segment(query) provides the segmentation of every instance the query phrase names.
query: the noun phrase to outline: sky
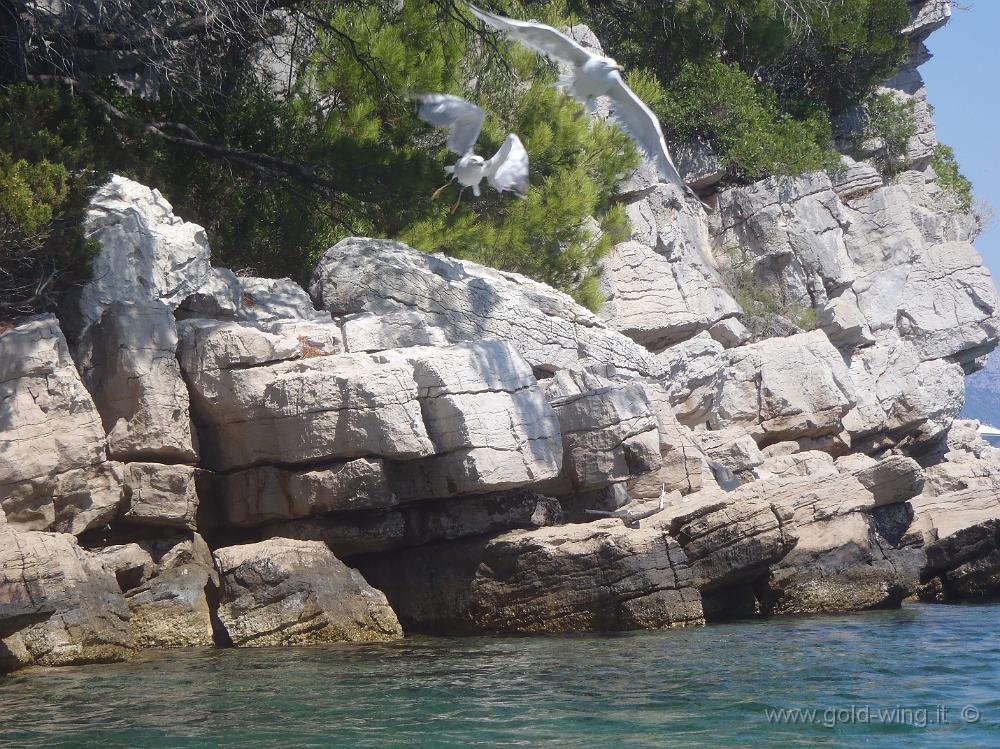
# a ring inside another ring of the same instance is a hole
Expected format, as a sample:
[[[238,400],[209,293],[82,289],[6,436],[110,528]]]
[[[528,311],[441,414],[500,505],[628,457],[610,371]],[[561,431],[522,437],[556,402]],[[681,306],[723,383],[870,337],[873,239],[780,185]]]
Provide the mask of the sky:
[[[973,182],[975,197],[985,199],[1000,211],[1000,83],[1000,0],[963,0],[964,9],[955,9],[949,24],[931,35],[926,44],[934,57],[919,69],[926,83],[929,101],[934,106],[938,140],[954,148],[962,173]],[[974,243],[996,280],[1000,280],[1000,215]]]

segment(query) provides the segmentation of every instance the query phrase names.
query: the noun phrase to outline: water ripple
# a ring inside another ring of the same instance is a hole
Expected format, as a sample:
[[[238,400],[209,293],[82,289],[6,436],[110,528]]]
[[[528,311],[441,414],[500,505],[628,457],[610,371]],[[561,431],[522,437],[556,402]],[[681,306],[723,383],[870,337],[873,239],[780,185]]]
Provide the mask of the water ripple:
[[[695,747],[705,749],[757,746],[806,747],[1000,747],[1000,606],[910,606],[900,611],[751,622],[696,629],[608,636],[563,636],[524,638],[412,638],[400,643],[289,649],[149,651],[132,663],[36,671],[0,679],[0,748],[64,747],[75,749],[160,748],[267,749],[353,747]],[[939,704],[949,709],[946,722],[839,720],[851,708],[922,710],[932,717]],[[794,725],[769,723],[765,711],[791,708],[817,709],[819,722]],[[981,712],[978,723],[963,722],[959,711],[970,704]]]

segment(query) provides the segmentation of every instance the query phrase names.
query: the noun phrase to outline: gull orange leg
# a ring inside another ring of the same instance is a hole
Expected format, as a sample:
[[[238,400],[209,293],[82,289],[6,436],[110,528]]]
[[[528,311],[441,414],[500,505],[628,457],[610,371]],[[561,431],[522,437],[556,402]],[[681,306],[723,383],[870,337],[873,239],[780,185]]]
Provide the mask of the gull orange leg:
[[[459,206],[463,193],[466,188],[463,186],[460,191],[456,202],[452,208],[449,214],[454,214]]]
[[[453,182],[455,178],[453,177],[443,185],[432,193],[431,199],[436,200],[445,189]]]

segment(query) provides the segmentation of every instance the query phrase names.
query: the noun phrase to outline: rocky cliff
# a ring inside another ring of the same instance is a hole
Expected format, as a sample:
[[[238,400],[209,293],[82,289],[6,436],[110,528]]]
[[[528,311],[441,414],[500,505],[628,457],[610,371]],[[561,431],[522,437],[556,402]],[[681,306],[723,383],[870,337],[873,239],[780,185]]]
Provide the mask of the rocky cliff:
[[[934,125],[927,116],[911,145],[910,167],[888,184],[867,162],[845,158],[842,170],[720,189],[707,156],[688,165],[712,213],[642,169],[621,183],[633,235],[615,248],[604,269],[607,304],[598,317],[537,281],[381,240],[352,237],[327,250],[307,291],[286,280],[252,278],[214,267],[204,230],[180,218],[159,192],[116,176],[93,197],[87,231],[101,246],[93,277],[64,315],[24,319],[0,334],[0,670],[126,658],[138,648],[201,645],[261,646],[394,639],[406,632],[543,632],[688,626],[730,617],[888,607],[914,596],[933,601],[975,600],[1000,594],[1000,454],[961,419],[965,378],[1000,340],[1000,299],[973,246],[976,223],[956,210],[928,164]],[[917,69],[925,36],[947,19],[947,2],[913,2],[912,61],[887,87],[926,104]],[[780,304],[765,317],[747,303],[748,282]]]

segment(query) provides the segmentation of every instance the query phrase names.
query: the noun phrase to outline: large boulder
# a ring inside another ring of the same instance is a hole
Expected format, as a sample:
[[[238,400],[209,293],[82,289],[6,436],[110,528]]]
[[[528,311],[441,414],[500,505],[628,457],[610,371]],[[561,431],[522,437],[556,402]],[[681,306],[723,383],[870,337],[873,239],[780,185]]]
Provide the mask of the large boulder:
[[[669,401],[679,422],[690,427],[705,423],[721,396],[728,357],[723,345],[712,337],[709,332],[703,332],[682,343],[669,347],[659,354],[658,358],[665,369],[659,381],[667,391]]]
[[[912,509],[902,523],[884,508],[899,508],[921,491],[923,482],[920,468],[912,459],[894,456],[845,473],[771,478],[746,484],[726,495],[710,494],[687,507],[677,507],[666,521],[689,558],[694,579],[715,616],[746,614],[747,610],[727,610],[727,605],[740,605],[739,590],[753,588],[758,611],[784,613],[844,610],[895,606],[917,587],[920,562],[910,550],[918,541],[905,535]]]
[[[520,275],[494,270],[471,262],[452,259],[438,254],[424,253],[397,242],[363,238],[347,238],[328,250],[315,270],[309,290],[317,305],[337,316],[368,312],[381,315],[409,311],[422,313],[429,325],[440,330],[449,342],[472,341],[494,338],[510,342],[534,369],[549,372],[574,366],[582,357],[614,365],[621,371],[646,376],[661,369],[648,351],[612,329],[565,294]]]
[[[213,646],[214,639],[210,601],[215,601],[219,580],[212,555],[204,540],[196,533],[98,549],[94,552],[113,570],[130,612],[129,628],[139,648]]]
[[[364,353],[306,356],[301,341],[289,334],[278,335],[235,323],[201,323],[187,320],[181,327],[180,361],[192,389],[193,409],[198,416],[204,464],[218,470],[229,470],[263,464],[288,464],[373,456],[407,459],[433,454],[434,448],[423,422],[412,365],[405,362],[391,363]]]
[[[544,632],[646,629],[699,624],[703,621],[699,594],[692,586],[686,560],[678,545],[659,528],[629,529],[616,519],[584,524],[505,533],[499,536],[464,540],[406,550],[363,563],[364,575],[384,591],[406,627],[421,631],[446,632]]]
[[[197,519],[200,502],[199,495],[199,485],[208,482],[204,472],[191,466],[139,462],[126,464],[124,468],[125,501],[122,519],[129,524],[194,530],[197,526]]]
[[[343,641],[389,641],[403,635],[397,619],[382,593],[368,585],[359,572],[343,565],[323,543],[276,538],[260,543],[222,548],[214,552],[221,578],[218,617],[231,642],[240,647],[314,644]]]
[[[107,433],[109,454],[115,460],[154,460],[166,462],[196,462],[198,458],[189,409],[189,395],[176,358],[177,335],[174,317],[169,307],[156,299],[141,305],[131,302],[116,302],[107,307],[99,320],[87,330],[77,351],[77,359],[83,380],[93,397]]]
[[[122,479],[119,464],[106,462],[104,430],[94,403],[79,377],[60,327],[52,315],[31,318],[0,334],[0,506],[12,527],[24,530],[54,530],[76,534],[109,522],[117,513],[122,497]]]
[[[9,526],[0,525],[0,602],[0,618],[11,609],[27,606],[28,612],[21,611],[19,624],[27,624],[0,643],[0,661],[7,670],[32,664],[55,666],[124,660],[131,654],[134,644],[128,625],[129,613],[112,572],[96,557],[81,549],[72,535],[16,531]]]
[[[171,205],[158,191],[114,174],[110,181],[98,189],[92,198],[83,227],[88,237],[100,243],[101,249],[94,260],[92,278],[82,289],[79,311],[83,328],[98,321],[106,308],[115,302],[134,302],[142,305],[158,299],[173,310],[211,278],[210,250],[204,229],[196,224],[185,222],[174,214]]]
[[[423,421],[436,455],[394,465],[392,482],[399,497],[408,500],[497,491],[523,486],[557,476],[563,464],[559,422],[530,368],[513,345],[503,341],[489,340],[442,347],[417,347],[392,350],[373,355],[374,360],[385,365],[397,363],[411,368]]]
[[[243,276],[238,278],[240,290],[240,306],[237,314],[238,318],[256,323],[266,323],[281,320],[302,320],[322,322],[330,322],[330,315],[315,309],[309,296],[301,287],[290,279],[272,279]]]
[[[728,350],[729,364],[722,377],[722,389],[709,420],[711,428],[739,427],[750,433],[760,442],[768,443],[799,438],[839,434],[843,429],[843,418],[857,401],[852,380],[840,354],[820,330],[784,338],[767,339],[760,342]]]
[[[640,382],[608,385],[551,398],[551,403],[562,431],[563,471],[558,479],[546,485],[544,490],[562,494],[601,489],[657,470],[661,465],[659,425],[644,387]]]

